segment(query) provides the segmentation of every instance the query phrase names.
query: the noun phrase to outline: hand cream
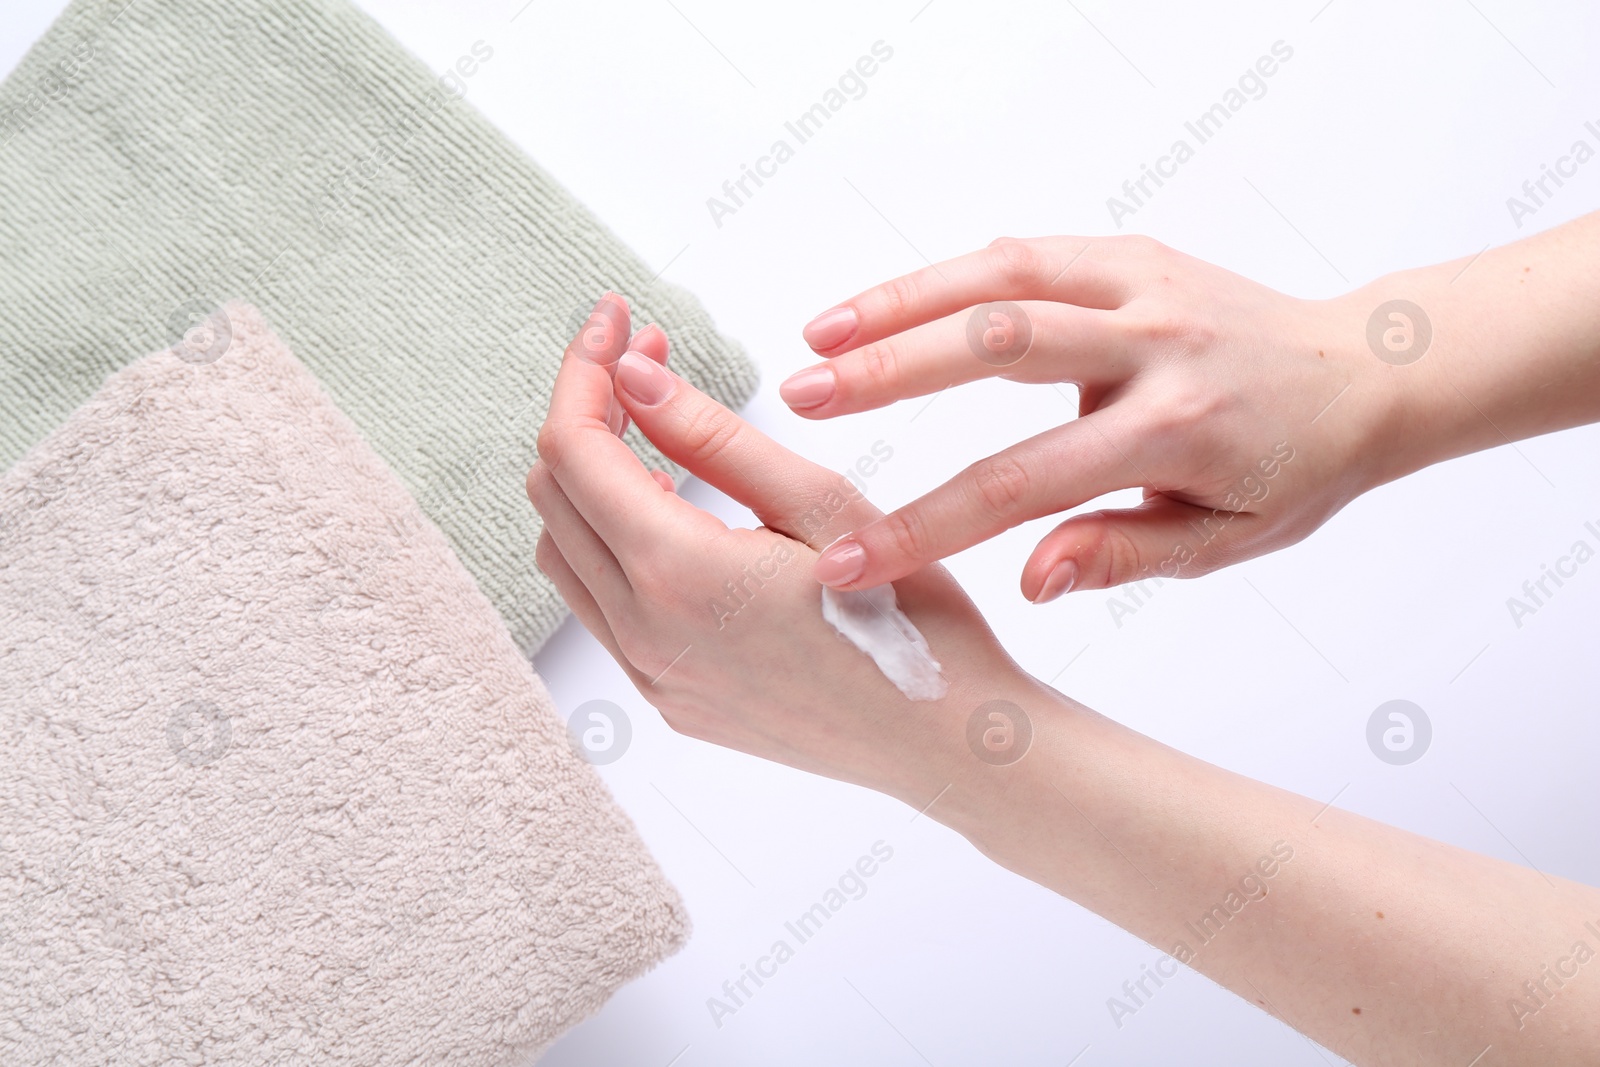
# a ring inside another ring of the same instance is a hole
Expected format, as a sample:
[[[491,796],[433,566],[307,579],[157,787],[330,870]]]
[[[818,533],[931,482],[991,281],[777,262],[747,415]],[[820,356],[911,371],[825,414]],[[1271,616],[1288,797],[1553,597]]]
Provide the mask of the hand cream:
[[[822,612],[824,619],[857,648],[871,657],[882,673],[910,700],[929,701],[941,699],[948,691],[948,684],[941,674],[940,664],[932,656],[928,643],[912,622],[898,607],[893,585],[886,584],[866,590],[838,590],[822,586]]]

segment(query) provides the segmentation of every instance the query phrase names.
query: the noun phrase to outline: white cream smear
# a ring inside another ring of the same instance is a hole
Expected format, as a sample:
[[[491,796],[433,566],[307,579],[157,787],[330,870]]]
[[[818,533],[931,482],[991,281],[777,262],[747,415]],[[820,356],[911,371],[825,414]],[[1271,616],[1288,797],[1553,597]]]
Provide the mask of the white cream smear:
[[[925,638],[898,606],[893,585],[886,584],[866,590],[839,590],[822,586],[822,615],[835,630],[872,659],[883,674],[910,700],[929,701],[941,699],[948,693],[948,686]]]

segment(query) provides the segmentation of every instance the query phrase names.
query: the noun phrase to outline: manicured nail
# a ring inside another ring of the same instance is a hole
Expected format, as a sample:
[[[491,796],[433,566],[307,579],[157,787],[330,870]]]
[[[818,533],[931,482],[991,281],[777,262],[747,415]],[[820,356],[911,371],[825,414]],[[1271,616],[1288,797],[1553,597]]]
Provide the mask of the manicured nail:
[[[635,401],[646,406],[653,406],[662,402],[670,396],[675,387],[672,375],[663,367],[648,357],[636,352],[628,351],[619,360],[616,377],[617,384]]]
[[[805,369],[793,375],[779,386],[780,397],[792,408],[804,410],[817,407],[828,401],[835,393],[836,377],[831,367],[824,366]]]
[[[1049,573],[1033,603],[1038,604],[1048,602],[1071,590],[1079,577],[1079,567],[1074,560],[1066,559],[1057,563]]]
[[[630,341],[627,350],[645,352],[645,346],[650,343],[656,335],[661,335],[661,347],[665,353],[667,345],[663,329],[657,324],[652,322],[638,331]],[[667,357],[664,353],[658,362],[665,362]]]
[[[605,358],[617,331],[619,315],[624,304],[621,298],[608,289],[594,306],[573,342],[578,355],[587,362],[603,366],[609,365],[611,361]]]
[[[862,546],[857,541],[846,539],[837,542],[823,551],[814,566],[814,577],[823,584],[833,587],[849,584],[858,578],[865,569],[866,555]]]
[[[859,324],[855,309],[848,307],[838,307],[825,312],[813,319],[803,330],[804,339],[812,348],[820,351],[838,346],[855,334]]]

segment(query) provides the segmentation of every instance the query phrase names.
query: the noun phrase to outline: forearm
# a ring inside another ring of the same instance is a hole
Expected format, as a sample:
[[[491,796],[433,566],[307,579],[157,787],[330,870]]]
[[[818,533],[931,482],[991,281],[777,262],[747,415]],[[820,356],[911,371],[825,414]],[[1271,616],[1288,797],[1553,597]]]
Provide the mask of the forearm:
[[[1360,1064],[1467,1064],[1492,1043],[1497,1063],[1586,1063],[1600,1043],[1600,969],[1555,987],[1544,968],[1571,969],[1575,942],[1600,950],[1600,892],[1406,833],[1205,764],[1134,733],[1033,682],[1017,682],[1007,697],[1026,709],[1035,735],[1026,756],[1008,767],[963,759],[950,787],[930,810],[1002,865],[1069,897]],[[1109,1009],[1136,1011],[1158,981],[1142,971]],[[1542,1004],[1522,984],[1545,979]],[[1151,964],[1171,975],[1175,966],[1152,953]],[[1531,1010],[1514,1011],[1514,997]]]
[[[1352,386],[1377,395],[1387,411],[1386,447],[1390,460],[1378,469],[1376,481],[1386,481],[1447,458],[1600,419],[1600,216],[1597,212],[1533,237],[1455,261],[1389,275],[1333,302],[1343,333],[1361,346],[1372,314],[1391,300],[1408,300],[1422,309],[1432,336],[1415,362],[1404,362],[1412,353],[1358,354],[1367,374]]]

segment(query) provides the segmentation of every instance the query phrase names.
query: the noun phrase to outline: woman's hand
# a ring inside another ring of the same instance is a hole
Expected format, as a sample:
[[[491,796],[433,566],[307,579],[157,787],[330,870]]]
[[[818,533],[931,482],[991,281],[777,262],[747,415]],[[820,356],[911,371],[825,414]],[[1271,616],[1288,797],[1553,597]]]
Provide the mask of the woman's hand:
[[[972,465],[949,482],[885,518],[861,526],[822,555],[815,574],[824,584],[872,586],[899,577],[1032,518],[1064,512],[1118,489],[1141,487],[1146,497],[1140,507],[1075,515],[1042,539],[1022,572],[1022,591],[1029,600],[1044,602],[1070,589],[1105,588],[1144,577],[1193,577],[1301,539],[1378,478],[1394,419],[1387,391],[1364,382],[1394,370],[1363,344],[1366,310],[1294,299],[1141,237],[999,240],[988,248],[882,284],[821,315],[806,327],[805,338],[827,362],[792,375],[779,390],[793,409],[811,419],[864,411],[985,377],[1079,386],[1079,417]]]
[[[1154,964],[1185,963],[1358,1063],[1459,1065],[1484,1059],[1510,1064],[1590,1064],[1600,1041],[1600,985],[1570,982],[1555,1001],[1508,1008],[1554,961],[1569,960],[1600,909],[1600,892],[1409,834],[1205,764],[1105,719],[1017,671],[949,575],[933,564],[896,583],[897,595],[940,659],[952,689],[942,702],[910,703],[821,619],[811,546],[880,518],[842,479],[790,454],[667,371],[665,337],[649,326],[628,343],[626,305],[608,295],[564,359],[527,490],[546,521],[537,560],[578,615],[675,730],[889,793],[962,833],[988,857],[1092,910],[1167,953]],[[625,409],[666,455],[754,510],[764,527],[735,531],[678,497],[664,474],[650,474],[616,436]],[[1008,701],[1012,723],[1028,723],[1027,742],[998,760],[967,744],[967,725],[994,700]],[[1298,446],[1271,481],[1276,489],[1315,448]],[[1277,424],[1261,415],[1238,423],[1268,437]],[[1282,298],[1262,292],[1263,316]]]
[[[900,604],[927,638],[952,688],[940,703],[911,703],[821,618],[820,588],[810,574],[818,546],[879,516],[846,479],[791,454],[665,368],[667,339],[652,325],[628,342],[628,310],[621,298],[607,294],[564,357],[526,489],[545,522],[536,560],[574,611],[674,729],[695,737],[895,795],[921,807],[950,780],[951,768],[971,761],[962,732],[971,707],[1027,687],[966,596],[941,567],[927,567],[895,584]],[[764,527],[734,530],[676,495],[666,474],[649,472],[618,438],[618,403],[665,455],[753,510]]]

